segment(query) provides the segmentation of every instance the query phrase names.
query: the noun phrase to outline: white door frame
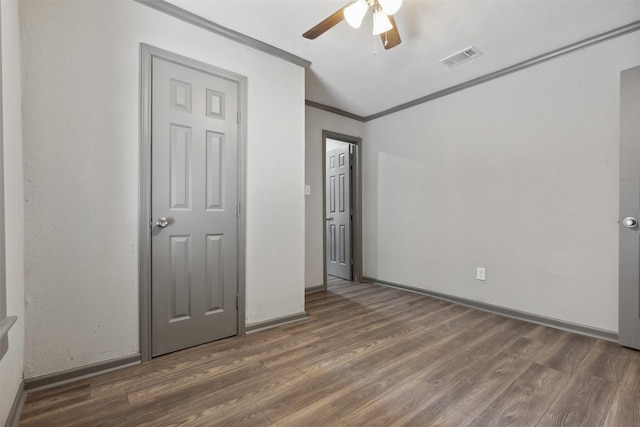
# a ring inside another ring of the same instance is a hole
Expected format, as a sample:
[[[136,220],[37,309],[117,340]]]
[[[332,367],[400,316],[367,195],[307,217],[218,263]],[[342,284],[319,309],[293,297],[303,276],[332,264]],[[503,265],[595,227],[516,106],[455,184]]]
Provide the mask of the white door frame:
[[[353,173],[351,174],[352,182],[351,206],[353,210],[351,250],[353,261],[353,276],[352,280],[358,282],[362,280],[362,198],[361,177],[362,139],[360,138],[326,130],[322,130],[322,135],[322,201],[323,199],[322,208],[323,246],[323,289],[327,290],[327,238],[325,217],[326,215],[326,139],[332,139],[351,144],[355,147],[353,162]]]
[[[238,106],[240,113],[238,131],[238,200],[240,207],[238,227],[238,335],[245,335],[245,235],[246,229],[245,210],[246,162],[247,78],[240,75],[145,44],[141,44],[140,144],[139,157],[140,165],[139,186],[139,325],[141,361],[151,361],[151,222],[151,132],[152,58],[157,57],[187,67],[238,83]]]

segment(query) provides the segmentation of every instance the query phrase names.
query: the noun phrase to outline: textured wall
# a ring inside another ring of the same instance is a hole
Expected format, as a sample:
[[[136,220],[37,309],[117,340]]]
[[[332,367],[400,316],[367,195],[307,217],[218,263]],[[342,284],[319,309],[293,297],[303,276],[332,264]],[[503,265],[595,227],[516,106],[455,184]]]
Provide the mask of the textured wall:
[[[140,43],[150,44],[248,77],[248,105],[246,301],[247,324],[304,311],[304,70],[297,66],[237,44],[132,1],[59,1],[22,3],[25,78],[24,93],[26,225],[26,272],[27,330],[25,372],[27,378],[138,353],[138,231],[139,67]]]
[[[364,229],[365,275],[380,279],[617,332],[618,296],[618,227],[619,71],[640,64],[640,33],[636,32],[386,117],[366,123],[364,161]],[[476,267],[486,267],[486,282],[476,281]]]

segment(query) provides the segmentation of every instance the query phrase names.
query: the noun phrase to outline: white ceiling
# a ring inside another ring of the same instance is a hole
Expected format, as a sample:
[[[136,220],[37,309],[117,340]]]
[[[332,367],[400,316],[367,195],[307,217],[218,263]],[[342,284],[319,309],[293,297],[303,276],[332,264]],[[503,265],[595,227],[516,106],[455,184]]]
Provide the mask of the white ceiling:
[[[403,43],[385,52],[378,36],[371,36],[371,11],[360,29],[353,29],[344,21],[314,40],[303,39],[303,33],[346,4],[350,0],[168,0],[173,4],[216,23],[311,61],[311,65],[306,72],[306,99],[350,112],[360,116],[368,116],[559,48],[618,27],[640,20],[640,0],[405,0],[395,17]],[[483,56],[451,69],[439,63],[440,59],[472,45],[483,52]]]

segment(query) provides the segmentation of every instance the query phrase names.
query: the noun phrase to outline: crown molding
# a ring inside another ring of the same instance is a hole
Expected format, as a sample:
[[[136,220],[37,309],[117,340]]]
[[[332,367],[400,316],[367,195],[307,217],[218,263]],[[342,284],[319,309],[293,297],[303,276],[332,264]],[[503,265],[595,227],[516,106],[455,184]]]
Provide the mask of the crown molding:
[[[368,116],[362,116],[334,107],[308,100],[305,101],[305,105],[362,122],[367,122],[452,94],[537,65],[542,63],[609,40],[640,30],[640,21],[634,21],[628,24],[554,50],[460,84],[435,92]],[[174,5],[164,0],[133,0],[136,2],[147,6],[236,42],[303,67],[311,66],[311,62],[295,55],[253,38],[215,23]]]
[[[305,104],[310,106],[364,122],[370,121],[449,95],[490,81],[537,65],[547,61],[567,55],[576,51],[596,45],[636,31],[640,30],[640,21],[635,21],[628,24],[563,47],[529,59],[499,70],[468,81],[433,93],[368,116],[361,116],[332,107],[317,103],[307,100]]]
[[[362,122],[365,122],[365,117],[350,113],[344,110],[318,103],[309,100],[305,100],[305,105],[321,110],[336,114],[342,116],[355,120]]]
[[[241,44],[284,60],[305,68],[311,65],[310,61],[258,40],[213,22],[163,0],[133,0],[136,2],[167,14],[171,16]]]

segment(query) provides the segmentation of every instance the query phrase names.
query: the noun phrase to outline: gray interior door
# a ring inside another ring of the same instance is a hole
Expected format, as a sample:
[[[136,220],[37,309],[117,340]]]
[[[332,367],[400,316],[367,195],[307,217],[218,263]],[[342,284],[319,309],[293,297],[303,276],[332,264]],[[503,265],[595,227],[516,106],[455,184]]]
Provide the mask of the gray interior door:
[[[152,291],[152,355],[156,356],[237,334],[238,254],[238,160],[237,137],[238,86],[235,82],[155,57],[152,63],[152,172],[151,207],[152,219]]]
[[[350,154],[350,145],[345,143],[343,147],[326,152],[326,246],[327,274],[348,280],[352,280],[351,247],[351,217],[350,194],[350,171],[351,167]]]
[[[620,209],[619,250],[619,340],[620,344],[640,350],[640,230],[638,224],[640,217],[640,66],[621,72],[620,173]]]

